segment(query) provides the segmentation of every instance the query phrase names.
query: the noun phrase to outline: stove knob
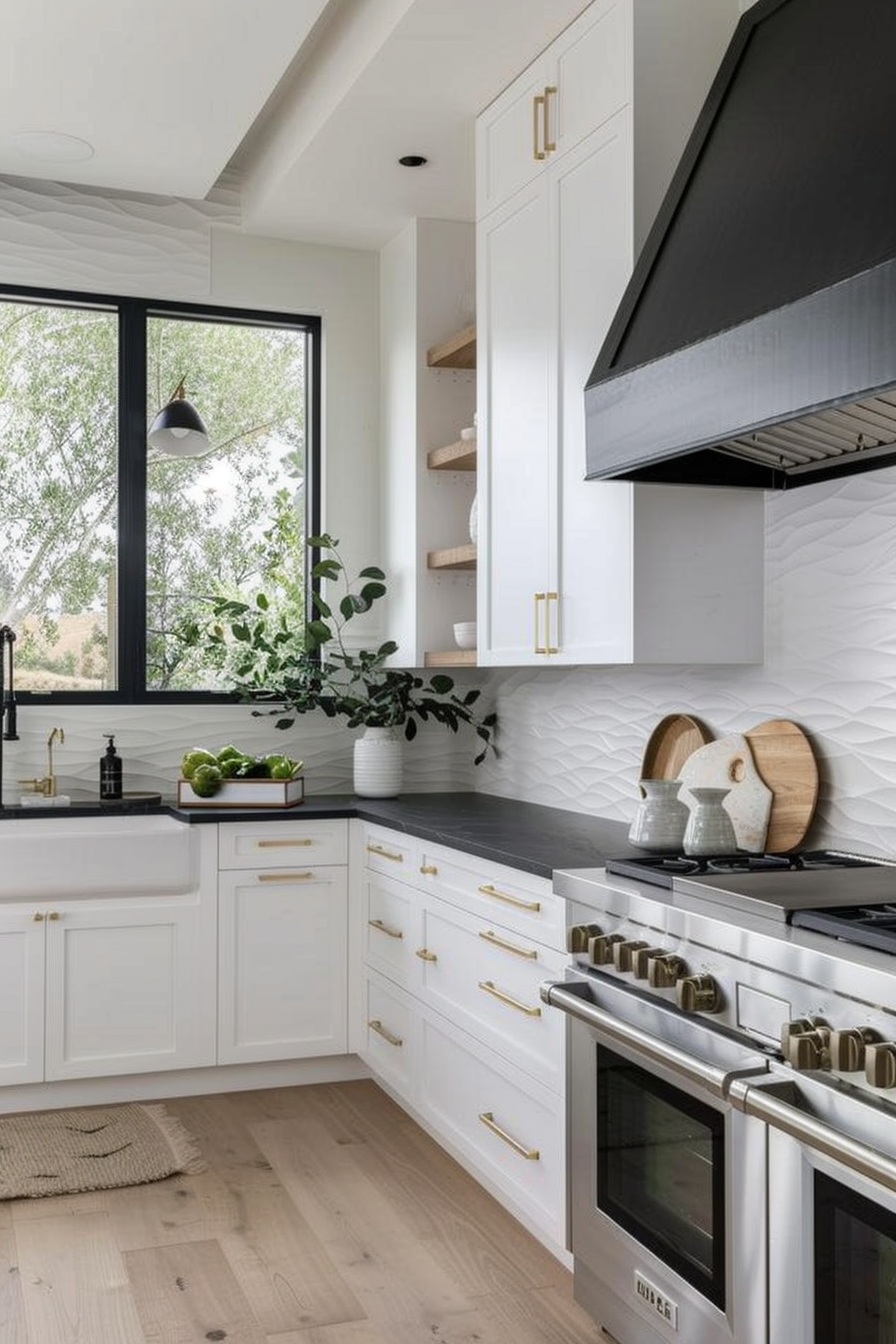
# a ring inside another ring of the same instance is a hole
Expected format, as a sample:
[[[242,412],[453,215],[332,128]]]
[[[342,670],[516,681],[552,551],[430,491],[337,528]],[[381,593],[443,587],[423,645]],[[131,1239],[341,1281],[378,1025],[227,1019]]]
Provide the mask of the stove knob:
[[[863,1069],[865,1063],[866,1047],[880,1039],[875,1032],[867,1028],[852,1028],[832,1032],[830,1038],[831,1067],[836,1071],[853,1072]]]
[[[655,988],[673,988],[679,980],[684,978],[687,973],[685,962],[677,954],[669,953],[663,953],[648,958],[648,980],[650,985]]]
[[[650,961],[665,955],[664,949],[645,945],[634,952],[632,959],[632,969],[636,979],[649,979],[649,965]]]
[[[613,963],[613,948],[615,944],[625,941],[622,935],[616,934],[609,935],[599,934],[590,939],[588,945],[588,957],[590,962],[596,966]]]
[[[808,1016],[785,1022],[781,1030],[781,1052],[787,1060],[790,1056],[790,1042],[794,1037],[805,1034],[819,1028],[825,1028],[829,1026],[823,1018],[815,1016]]]
[[[633,957],[637,951],[648,948],[648,944],[642,940],[623,940],[615,943],[612,949],[613,964],[616,970],[622,972],[629,972],[633,970]]]
[[[896,1087],[896,1044],[888,1042],[867,1043],[865,1050],[865,1074],[867,1082],[874,1088],[882,1089]]]
[[[601,928],[595,924],[571,925],[567,930],[567,951],[572,954],[577,954],[587,953],[590,939],[601,934]]]
[[[698,975],[687,975],[679,979],[676,984],[676,999],[678,1007],[686,1012],[718,1012],[723,1004],[720,990],[714,978],[706,973]]]
[[[796,1070],[805,1071],[829,1069],[831,1065],[830,1039],[831,1033],[827,1027],[819,1027],[807,1032],[793,1035],[789,1040],[788,1057],[790,1063]]]

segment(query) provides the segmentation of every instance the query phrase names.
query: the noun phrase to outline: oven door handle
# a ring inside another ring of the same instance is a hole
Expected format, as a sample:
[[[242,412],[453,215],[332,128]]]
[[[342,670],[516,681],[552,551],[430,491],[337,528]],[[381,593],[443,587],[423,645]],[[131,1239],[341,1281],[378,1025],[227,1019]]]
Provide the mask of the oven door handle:
[[[732,1071],[704,1061],[624,1021],[597,1006],[591,1001],[587,984],[578,985],[567,982],[544,981],[539,990],[542,1000],[596,1031],[615,1044],[626,1046],[651,1062],[664,1066],[679,1077],[697,1085],[716,1097],[726,1100],[733,1079],[744,1073],[753,1074],[767,1071],[764,1062],[758,1057],[745,1061],[743,1071]]]
[[[853,1173],[866,1177],[875,1183],[896,1191],[896,1161],[860,1140],[854,1139],[808,1113],[784,1097],[799,1095],[794,1083],[782,1081],[767,1086],[742,1079],[732,1084],[731,1100],[734,1105],[748,1115],[759,1119],[805,1146],[835,1161]]]

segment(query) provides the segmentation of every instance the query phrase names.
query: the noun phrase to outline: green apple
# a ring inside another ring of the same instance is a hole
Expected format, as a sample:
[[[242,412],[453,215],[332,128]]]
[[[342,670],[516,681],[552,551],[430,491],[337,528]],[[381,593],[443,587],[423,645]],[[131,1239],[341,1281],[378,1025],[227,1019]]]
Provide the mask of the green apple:
[[[220,767],[213,763],[201,763],[196,766],[190,783],[194,793],[203,798],[213,797],[220,789],[223,777]]]
[[[194,748],[183,756],[181,764],[181,774],[184,779],[191,781],[197,768],[202,764],[217,765],[217,758],[213,753],[205,749]]]

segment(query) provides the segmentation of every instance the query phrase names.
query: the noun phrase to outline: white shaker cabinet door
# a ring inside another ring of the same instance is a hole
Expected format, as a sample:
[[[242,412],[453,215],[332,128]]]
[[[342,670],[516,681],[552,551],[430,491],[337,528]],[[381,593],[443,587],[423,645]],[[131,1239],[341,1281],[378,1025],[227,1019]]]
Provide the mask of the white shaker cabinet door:
[[[46,907],[35,905],[4,904],[0,908],[0,1085],[42,1082],[44,1065],[44,923]]]
[[[549,554],[553,500],[551,464],[556,432],[554,377],[556,334],[554,319],[552,264],[549,252],[550,200],[542,178],[480,223],[478,241],[478,329],[479,333],[478,398],[480,439],[489,445],[479,469],[479,513],[480,547],[488,563],[479,569],[478,662],[487,665],[522,665],[543,662],[545,591],[551,569]]]
[[[293,1059],[347,1052],[347,878],[343,865],[316,869],[224,871],[219,875],[219,1010],[218,1063],[231,1063]]]

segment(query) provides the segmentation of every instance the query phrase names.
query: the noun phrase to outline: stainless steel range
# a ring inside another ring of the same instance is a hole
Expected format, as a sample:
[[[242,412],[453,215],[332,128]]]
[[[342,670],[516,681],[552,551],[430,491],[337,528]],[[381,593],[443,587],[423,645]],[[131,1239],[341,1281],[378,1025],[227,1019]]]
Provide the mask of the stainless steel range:
[[[576,1295],[619,1344],[896,1344],[896,877],[896,867],[840,851],[793,856],[730,856],[708,861],[654,856],[555,875],[555,889],[569,902],[572,967],[565,982],[544,984],[541,997],[570,1016],[570,1195]]]

